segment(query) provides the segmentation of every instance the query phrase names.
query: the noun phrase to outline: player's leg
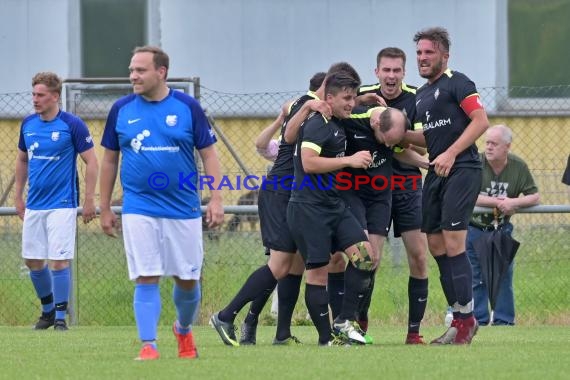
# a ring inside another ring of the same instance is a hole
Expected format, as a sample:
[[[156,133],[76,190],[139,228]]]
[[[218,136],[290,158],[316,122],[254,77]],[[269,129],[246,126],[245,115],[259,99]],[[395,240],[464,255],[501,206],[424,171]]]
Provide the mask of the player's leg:
[[[408,324],[406,343],[413,344],[423,344],[422,336],[419,334],[421,323],[423,319],[427,305],[428,293],[427,252],[427,241],[425,235],[418,229],[415,230],[407,231],[401,233],[404,244],[406,248],[407,255],[410,274],[408,281],[408,299],[409,303]]]
[[[445,253],[446,247],[444,242],[442,232],[437,233],[427,233],[428,247],[438,266],[440,274],[440,281],[444,295],[448,304],[453,310],[453,319],[448,329],[440,336],[434,339],[429,343],[433,344],[451,344],[454,340],[458,330],[459,322],[457,305],[457,300],[453,283],[451,266],[449,258]],[[439,251],[439,255],[435,253]]]
[[[298,339],[291,334],[291,323],[294,310],[296,304],[299,296],[302,277],[305,269],[305,265],[301,255],[297,253],[292,258],[293,261],[288,274],[278,281],[277,291],[278,293],[278,309],[276,334],[273,344],[280,344],[299,343]]]
[[[328,267],[327,289],[329,298],[329,304],[331,311],[333,320],[338,316],[342,308],[342,304],[345,290],[345,282],[344,278],[346,265],[346,262],[342,252],[336,252],[332,254]]]
[[[363,230],[366,238],[361,240],[355,241],[346,231],[342,230],[340,235],[336,237],[336,241],[341,243],[343,249],[344,248],[368,239],[368,234],[367,229],[370,212],[363,198],[360,197],[358,192],[354,191],[342,191],[341,196],[352,217],[351,222],[357,221],[359,223],[350,229],[355,235],[360,236]],[[342,277],[333,274],[329,275],[329,291],[330,303],[334,321],[338,318],[342,311],[346,294],[346,274],[347,266],[344,257],[341,258],[338,253],[335,253],[332,258],[330,266],[332,270],[342,269],[344,272]],[[359,308],[366,303],[365,299],[369,292],[367,291],[359,295],[357,312],[349,318],[358,320]],[[374,276],[374,271],[368,273],[371,278]],[[370,278],[367,282],[371,287]],[[336,283],[330,281],[336,278]],[[349,273],[354,274],[352,268]],[[336,294],[342,294],[342,297]]]
[[[375,264],[373,261],[374,253],[366,235],[364,231],[352,213],[347,209],[345,209],[337,226],[335,236],[335,246],[339,249],[343,249],[349,260],[345,273],[345,293],[342,308],[337,318],[334,319],[333,327],[336,333],[346,336],[352,343],[365,344],[364,334],[359,328],[355,318],[357,312],[361,301],[368,291],[370,286],[371,276]]]
[[[473,308],[472,269],[466,253],[466,242],[467,230],[481,185],[481,170],[473,168],[460,168],[451,172],[446,181],[442,193],[442,230],[446,252],[451,269],[453,286],[455,291],[460,323],[458,327],[458,332],[454,340],[453,344],[469,344],[477,330],[477,322],[473,315]]]
[[[332,247],[331,237],[334,232],[333,228],[339,217],[339,210],[331,210],[315,205],[290,202],[287,211],[287,220],[291,234],[305,262],[306,274],[305,301],[309,314],[318,333],[318,345],[329,345],[332,339],[328,305],[328,294],[326,286],[328,277],[328,264]]]
[[[370,279],[369,286],[360,302],[356,316],[356,320],[363,332],[368,333],[369,311],[373,295],[376,275],[378,267],[369,273]],[[375,233],[369,233],[368,237],[372,251],[378,252],[379,258],[379,262],[381,262],[383,249],[386,237]],[[365,336],[368,344],[372,344],[373,340],[368,334]]]
[[[135,214],[123,214],[122,221],[123,237],[128,268],[129,278],[135,282],[133,302],[134,313],[139,337],[142,347],[137,360],[151,360],[158,359],[159,355],[156,342],[157,336],[157,327],[161,312],[161,301],[159,285],[160,277],[164,274],[162,258],[163,242],[161,223],[161,219]],[[142,235],[146,239],[139,239]]]
[[[235,346],[240,346],[235,337],[235,328],[234,323],[237,313],[249,302],[261,297],[266,300],[277,285],[277,281],[287,275],[292,261],[291,255],[297,251],[294,241],[288,233],[288,228],[286,218],[286,207],[288,200],[288,195],[265,191],[261,191],[259,197],[259,211],[263,244],[270,249],[270,257],[267,264],[259,268],[251,274],[241,288],[228,305],[211,317],[210,322],[217,330],[225,344]]]
[[[408,279],[408,329],[405,344],[424,344],[423,338],[420,334],[420,326],[424,316],[427,304],[428,292],[427,249],[427,242],[425,234],[421,232],[422,220],[422,188],[417,190],[404,192],[397,192],[392,195],[392,213],[394,232],[395,237],[401,236],[406,250],[410,275]]]
[[[259,316],[272,293],[276,304],[277,297],[276,290],[269,294],[265,292],[259,295],[250,303],[250,307],[241,326],[240,345],[252,345],[256,344],[256,333]],[[269,259],[270,253],[270,249],[265,246],[265,254]]]
[[[162,219],[162,235],[174,237],[170,239],[165,239],[164,254],[164,275],[173,277],[175,281],[172,296],[176,311],[176,319],[173,324],[173,332],[178,344],[178,357],[189,359],[196,358],[198,354],[192,330],[192,325],[199,309],[201,298],[201,292],[200,281],[203,259],[202,218],[192,219]]]
[[[52,210],[47,214],[46,225],[48,240],[48,254],[49,264],[52,274],[54,303],[56,312],[55,313],[54,329],[64,331],[68,329],[65,321],[69,300],[71,281],[71,274],[70,261],[73,259],[75,250],[76,230],[77,210],[74,208]]]
[[[345,336],[351,343],[366,344],[365,332],[360,329],[355,317],[357,314],[361,301],[369,291],[371,282],[372,266],[371,262],[363,258],[369,256],[372,249],[368,241],[362,241],[362,242],[346,247],[344,251],[349,258],[345,273],[345,292],[341,311],[334,321],[333,327],[336,334]]]
[[[33,328],[40,330],[46,329],[53,326],[55,318],[55,309],[53,296],[51,271],[46,263],[48,256],[48,241],[46,225],[47,211],[30,210],[26,208],[24,219],[22,234],[22,255],[25,265],[29,268],[30,278],[35,290],[37,296],[41,303],[42,311],[41,315]]]
[[[369,199],[363,199],[362,202],[365,208],[365,227],[372,250],[378,258],[378,265],[370,274],[370,284],[368,289],[360,303],[357,318],[359,325],[365,333],[368,329],[368,311],[371,303],[374,287],[377,269],[381,262],[383,251],[385,241],[389,231],[391,208],[392,201],[390,193],[373,200]],[[373,339],[367,334],[365,337],[368,343],[372,343]]]
[[[312,321],[318,333],[318,345],[328,345],[331,340],[331,328],[329,316],[328,297],[326,285],[328,274],[327,266],[328,262],[322,262],[318,263],[308,263],[306,270],[305,302]]]
[[[233,330],[233,326],[235,318],[241,309],[248,303],[260,296],[268,297],[274,289],[277,284],[278,279],[285,277],[289,269],[293,253],[271,250],[269,262],[252,273],[235,296],[229,303],[229,304],[213,316],[211,321],[220,333],[220,329],[215,325],[222,321],[222,326],[225,331],[227,325]],[[228,332],[230,344],[235,346],[233,337],[231,336],[231,332]],[[222,337],[225,343],[228,344],[226,340]]]
[[[440,274],[440,281],[442,289],[448,305],[452,308],[456,301],[455,290],[453,286],[452,275],[449,259],[446,253],[446,247],[441,230],[442,216],[442,194],[443,179],[439,177],[433,172],[428,172],[424,184],[422,196],[422,224],[421,231],[426,233],[428,248],[437,263]],[[440,336],[431,341],[431,344],[451,344],[453,341],[457,332],[458,319],[454,318],[449,328]]]

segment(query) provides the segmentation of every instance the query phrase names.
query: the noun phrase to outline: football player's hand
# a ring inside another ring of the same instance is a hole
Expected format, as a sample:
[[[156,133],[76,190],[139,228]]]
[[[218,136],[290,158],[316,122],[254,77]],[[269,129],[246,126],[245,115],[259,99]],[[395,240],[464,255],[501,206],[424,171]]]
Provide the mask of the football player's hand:
[[[372,161],[372,157],[369,151],[368,150],[365,150],[357,152],[351,156],[349,156],[349,166],[355,168],[360,168],[364,169],[369,167],[369,166]]]
[[[101,210],[100,217],[100,222],[103,232],[107,235],[113,237],[117,237],[116,232],[117,218],[114,212],[110,209]]]

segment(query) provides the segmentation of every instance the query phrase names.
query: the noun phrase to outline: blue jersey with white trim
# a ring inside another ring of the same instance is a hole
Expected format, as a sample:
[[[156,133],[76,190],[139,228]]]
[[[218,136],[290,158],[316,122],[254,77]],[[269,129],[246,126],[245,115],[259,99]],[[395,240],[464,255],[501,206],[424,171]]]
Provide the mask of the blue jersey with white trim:
[[[38,114],[31,115],[24,119],[21,125],[18,148],[28,154],[28,192],[26,204],[26,208],[34,210],[46,210],[62,208],[74,208],[78,206],[78,194],[77,155],[93,147],[92,138],[86,125],[79,117],[61,110],[54,119],[49,121],[42,120]]]
[[[217,141],[203,110],[197,101],[189,95],[171,89],[168,96],[160,101],[148,101],[138,95],[132,94],[119,99],[110,110],[101,143],[105,148],[121,152],[121,164],[120,173],[123,190],[123,213],[139,214],[149,216],[176,219],[189,219],[201,216],[197,182],[198,176],[194,156],[194,149],[204,149]]]

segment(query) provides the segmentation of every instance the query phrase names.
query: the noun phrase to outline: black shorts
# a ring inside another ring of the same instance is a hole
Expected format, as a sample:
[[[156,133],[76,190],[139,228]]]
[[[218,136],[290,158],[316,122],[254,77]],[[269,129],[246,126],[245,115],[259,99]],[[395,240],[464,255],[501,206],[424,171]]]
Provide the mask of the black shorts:
[[[342,202],[339,207],[327,207],[320,205],[306,203],[290,202],[287,213],[287,219],[291,233],[304,260],[306,265],[328,263],[330,259],[331,252],[342,251],[357,243],[368,240],[364,231],[354,216]]]
[[[423,189],[422,200],[422,231],[428,234],[439,232],[443,230],[455,231],[462,230],[467,230],[468,224],[471,218],[476,201],[481,188],[482,176],[480,168],[457,168],[452,169],[448,177],[438,177],[433,170],[429,171],[426,177]]]
[[[389,231],[391,207],[392,197],[385,197],[373,200],[371,199],[360,197],[357,191],[343,191],[341,195],[347,206],[354,215],[362,227],[362,228],[367,230],[369,234],[380,235],[386,237]]]
[[[420,229],[422,225],[422,190],[420,189],[414,191],[393,193],[392,200],[392,215],[394,234],[395,237],[400,237],[403,232],[405,232]]]
[[[297,247],[289,231],[286,218],[287,210],[287,206],[289,202],[290,194],[264,190],[259,191],[258,206],[258,210],[260,221],[260,226],[263,245],[272,250],[290,253],[296,253]]]

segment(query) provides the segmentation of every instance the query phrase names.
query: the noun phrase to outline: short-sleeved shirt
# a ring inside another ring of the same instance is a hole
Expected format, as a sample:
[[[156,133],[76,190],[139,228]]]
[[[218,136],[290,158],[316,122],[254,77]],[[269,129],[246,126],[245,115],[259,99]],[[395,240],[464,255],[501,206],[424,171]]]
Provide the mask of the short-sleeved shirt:
[[[350,118],[346,119],[340,120],[340,124],[345,130],[347,142],[346,155],[349,156],[354,154],[359,151],[368,150],[372,157],[372,161],[367,169],[353,168],[345,168],[343,172],[350,173],[353,177],[363,175],[374,178],[375,184],[361,185],[358,191],[359,196],[368,199],[383,199],[387,197],[391,197],[391,186],[390,182],[386,183],[385,181],[391,181],[391,177],[393,173],[392,160],[393,162],[393,149],[385,145],[378,142],[370,125],[370,118],[373,110],[378,109],[384,110],[384,107],[368,108],[360,106],[353,109]],[[377,190],[385,185],[387,185],[385,190]]]
[[[388,107],[399,109],[406,115],[410,122],[410,129],[414,129],[414,122],[416,119],[416,108],[415,104],[416,98],[416,92],[417,88],[415,86],[407,85],[403,81],[401,87],[402,91],[396,98],[390,99],[383,97],[381,90],[381,84],[368,85],[360,87],[358,94],[359,95],[370,93],[376,94],[384,99]],[[393,189],[393,193],[402,193],[412,191],[416,187],[417,183],[413,180],[414,176],[422,175],[418,167],[402,163],[395,158],[392,162],[393,171],[395,175],[403,176],[407,178],[402,190],[402,188],[398,186]]]
[[[268,190],[289,194],[291,188],[294,176],[293,154],[295,147],[295,143],[289,144],[285,142],[284,134],[289,121],[301,108],[307,101],[318,98],[314,92],[311,91],[295,100],[290,106],[288,114],[281,129],[279,141],[279,147],[275,161],[267,177],[268,179],[262,185],[262,190]]]
[[[328,120],[319,113],[314,112],[305,120],[300,129],[293,157],[295,181],[292,191],[290,201],[294,202],[318,204],[327,207],[339,207],[342,203],[337,185],[337,175],[341,169],[323,173],[305,173],[301,157],[301,149],[309,148],[317,152],[319,156],[331,158],[344,156],[346,147],[346,137],[344,129],[340,125],[339,119],[334,117]]]
[[[463,133],[470,122],[470,119],[460,106],[463,101],[471,96],[478,97],[476,86],[468,77],[459,72],[448,69],[435,82],[425,84],[416,91],[416,121],[422,124],[430,161],[431,162],[450,147]],[[455,158],[454,168],[465,167],[477,168],[481,166],[476,145],[474,143]]]
[[[119,99],[110,110],[102,139],[102,145],[108,149],[121,152],[121,182],[123,189],[123,213],[175,219],[189,219],[201,217],[197,180],[198,176],[194,156],[194,149],[204,149],[215,143],[216,139],[205,114],[197,101],[190,96],[178,91],[170,90],[168,96],[160,101],[147,101],[141,96],[134,94]]]
[[[28,154],[28,176],[29,186],[26,207],[33,210],[47,210],[61,208],[73,208],[78,206],[79,191],[77,169],[77,155],[86,151],[94,146],[92,138],[86,125],[79,117],[61,110],[54,119],[49,121],[43,121],[37,113],[24,119],[21,125],[18,148]]]
[[[514,154],[509,153],[507,159],[507,165],[500,174],[496,175],[486,159],[484,154],[480,155],[483,165],[482,176],[481,195],[485,195],[493,197],[500,197],[517,198],[520,194],[527,195],[538,193],[538,189],[527,165],[522,159]],[[494,219],[493,214],[474,214],[471,220],[477,223],[487,225],[493,223]],[[508,222],[511,216],[500,216],[498,222],[503,223]]]

